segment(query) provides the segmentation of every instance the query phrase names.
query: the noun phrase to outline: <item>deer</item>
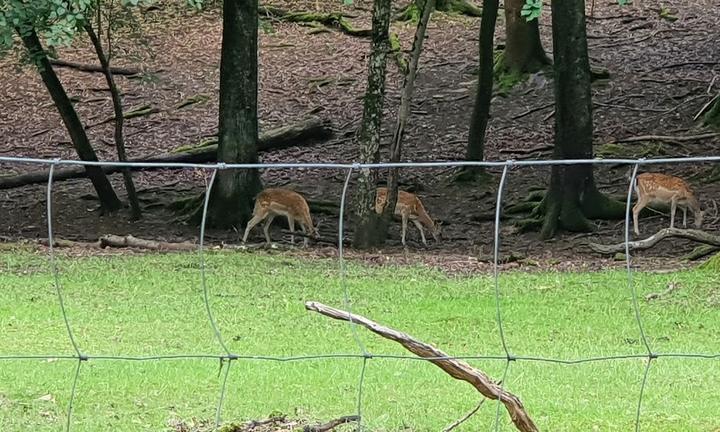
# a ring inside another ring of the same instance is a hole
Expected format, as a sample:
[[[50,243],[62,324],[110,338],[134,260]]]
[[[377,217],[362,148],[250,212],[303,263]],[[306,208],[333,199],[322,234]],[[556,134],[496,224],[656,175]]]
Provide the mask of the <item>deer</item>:
[[[420,199],[414,194],[404,191],[399,190],[394,215],[401,217],[402,225],[402,245],[406,247],[406,233],[409,219],[416,226],[420,233],[423,244],[427,247],[427,242],[424,232],[423,225],[428,228],[435,241],[439,241],[441,223],[434,222],[425,209]],[[380,187],[376,190],[375,211],[381,215],[387,203],[388,190],[384,187]]]
[[[670,204],[670,227],[674,228],[675,214],[679,205],[683,212],[683,226],[687,227],[687,209],[691,209],[695,218],[695,228],[701,228],[705,212],[701,210],[700,205],[693,191],[687,182],[681,178],[675,176],[658,173],[643,173],[636,176],[636,180],[633,187],[637,196],[637,201],[632,211],[633,213],[634,231],[636,235],[640,235],[638,225],[638,217],[641,210],[649,205]]]
[[[252,228],[264,220],[265,221],[263,229],[267,244],[271,244],[269,232],[269,227],[276,216],[284,216],[287,218],[289,227],[291,234],[291,244],[294,244],[295,221],[299,222],[305,235],[303,246],[308,247],[308,235],[314,238],[318,237],[317,227],[313,225],[308,204],[301,194],[287,189],[279,188],[266,188],[258,194],[256,198],[252,217],[248,223],[243,236],[242,243],[246,242],[248,235]]]

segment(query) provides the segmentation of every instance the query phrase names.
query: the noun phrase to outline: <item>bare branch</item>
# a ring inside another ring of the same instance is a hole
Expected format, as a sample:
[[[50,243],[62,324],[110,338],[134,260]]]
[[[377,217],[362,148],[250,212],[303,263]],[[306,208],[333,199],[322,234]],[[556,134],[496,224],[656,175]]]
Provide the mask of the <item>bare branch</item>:
[[[428,344],[417,340],[406,334],[379,324],[365,317],[327,306],[321,303],[311,301],[305,303],[305,308],[335,319],[354,322],[383,337],[397,342],[411,352],[423,358],[429,358],[429,361],[439,367],[453,378],[468,382],[488,399],[499,400],[504,404],[518,430],[522,432],[537,432],[538,429],[526,411],[520,399],[497,384],[484,373],[461,360],[449,358],[448,354]]]
[[[683,238],[715,246],[720,246],[720,236],[714,235],[701,230],[695,229],[665,228],[645,239],[636,241],[629,242],[629,250],[642,250],[651,248],[666,238]],[[609,245],[590,242],[587,245],[590,249],[598,253],[603,254],[610,255],[621,252],[625,252],[625,242]]]

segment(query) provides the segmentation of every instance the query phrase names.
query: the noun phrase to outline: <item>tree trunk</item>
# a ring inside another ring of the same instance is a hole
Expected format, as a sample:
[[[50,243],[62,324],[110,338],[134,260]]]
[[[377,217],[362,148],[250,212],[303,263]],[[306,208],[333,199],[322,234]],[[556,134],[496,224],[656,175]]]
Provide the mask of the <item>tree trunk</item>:
[[[503,69],[511,73],[532,73],[551,63],[542,46],[537,18],[529,22],[520,14],[525,0],[505,0],[506,36],[506,41],[502,63]]]
[[[401,100],[396,128],[393,137],[390,154],[390,162],[399,162],[401,157],[402,145],[405,128],[410,111],[411,101],[414,90],[414,86],[421,53],[427,27],[434,4],[434,0],[426,0],[423,5],[422,14],[417,26],[412,46],[410,63],[403,84]],[[388,226],[394,215],[398,194],[399,168],[391,168],[388,180],[388,187],[387,204],[383,211],[384,227]],[[387,232],[384,232],[382,236],[387,237]]]
[[[554,159],[592,159],[592,107],[590,82],[591,78],[586,37],[584,0],[553,0],[552,6],[553,43],[555,56],[554,77],[556,111],[555,118],[555,136]],[[623,205],[607,198],[598,191],[594,182],[592,165],[557,165],[552,168],[549,190],[539,208],[546,213],[540,237],[551,238],[559,227],[571,231],[589,231],[594,228],[588,218],[608,218],[621,216],[625,210]]]
[[[223,4],[223,34],[221,52],[218,151],[218,161],[229,163],[258,163],[258,121],[257,114],[258,74],[258,0],[225,0]],[[255,197],[262,187],[258,171],[253,170],[221,170],[217,175],[210,198],[207,221],[208,225],[221,228],[234,227],[238,228],[246,223],[251,216]]]
[[[368,68],[368,83],[364,100],[363,118],[359,136],[361,161],[365,163],[379,162],[379,153],[380,133],[383,114],[385,88],[386,60],[387,56],[390,51],[389,28],[391,9],[391,0],[375,0],[373,10],[371,51]],[[383,244],[385,237],[386,227],[382,227],[383,219],[375,213],[374,207],[377,173],[368,169],[363,169],[360,173],[355,201],[356,225],[353,241],[353,245],[358,248],[367,248]]]
[[[56,74],[51,65],[34,28],[27,31],[18,31],[24,44],[37,67],[44,83],[63,121],[80,160],[87,161],[98,161],[97,157],[90,143],[82,123]],[[86,166],[85,170],[97,193],[103,212],[112,212],[118,210],[122,205],[105,174],[99,166]]]
[[[484,147],[486,131],[489,120],[493,86],[493,61],[494,35],[499,4],[499,0],[483,0],[483,7],[484,13],[480,23],[479,46],[479,63],[478,82],[474,106],[469,129],[468,144],[466,155],[466,161],[484,161]],[[473,179],[485,172],[481,167],[469,167],[464,170],[467,176]]]
[[[121,96],[116,85],[110,66],[110,57],[105,55],[102,45],[98,35],[102,33],[100,16],[98,11],[98,34],[94,32],[92,26],[88,21],[85,25],[85,29],[94,47],[99,60],[110,91],[113,107],[115,119],[115,124],[114,137],[118,155],[118,160],[125,163],[127,160],[124,141],[123,130],[124,117]],[[141,217],[141,210],[130,168],[126,167],[122,169],[123,179],[131,209],[131,220],[139,220]],[[109,46],[112,42],[108,40]],[[108,49],[110,54],[111,48]]]

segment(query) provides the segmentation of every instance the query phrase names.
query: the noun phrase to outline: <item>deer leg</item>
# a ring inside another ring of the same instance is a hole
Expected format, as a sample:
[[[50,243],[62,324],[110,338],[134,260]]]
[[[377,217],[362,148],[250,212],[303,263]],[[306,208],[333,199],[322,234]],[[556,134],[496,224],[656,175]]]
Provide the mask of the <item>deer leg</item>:
[[[263,229],[265,236],[267,244],[270,245],[271,241],[269,233],[269,228],[271,224],[275,217],[275,215],[270,215],[266,220],[265,225],[264,223]]]
[[[683,227],[686,228],[687,226],[687,207],[685,206],[682,208],[683,212]]]
[[[294,222],[294,218],[293,218],[289,215],[287,216],[289,228],[291,233],[291,244],[295,245],[294,244],[294,226],[295,226]]]
[[[427,243],[426,238],[424,234],[424,229],[422,225],[418,220],[414,219],[412,221],[419,231],[421,236],[422,241],[425,246],[427,246]]]
[[[303,232],[305,235],[303,243],[303,247],[307,247],[309,243],[309,239],[310,231],[305,223],[301,224],[301,225]]]
[[[677,208],[677,198],[673,197],[671,201],[670,218],[670,228],[674,228],[674,223],[675,215]]]
[[[647,200],[640,198],[635,205],[632,210],[633,216],[634,230],[635,234],[639,236],[640,235],[638,223],[638,219],[640,211],[648,204]]]
[[[245,243],[250,232],[252,228],[260,222],[261,222],[263,218],[262,215],[258,214],[258,215],[253,216],[250,221],[248,221],[243,237],[242,242]]]
[[[404,213],[401,215],[402,219],[402,235],[401,239],[403,247],[404,246],[406,246],[406,235],[408,220],[408,215]]]

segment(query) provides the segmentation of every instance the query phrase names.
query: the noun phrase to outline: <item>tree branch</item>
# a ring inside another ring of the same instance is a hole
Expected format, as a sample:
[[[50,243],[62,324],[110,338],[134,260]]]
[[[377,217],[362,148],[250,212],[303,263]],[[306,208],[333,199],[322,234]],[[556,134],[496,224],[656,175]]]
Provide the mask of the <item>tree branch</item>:
[[[99,73],[104,73],[102,66],[98,65],[78,63],[56,59],[50,59],[50,63],[55,66],[69,68],[84,72]],[[112,67],[110,69],[113,75],[135,76],[142,73],[142,70],[138,68]]]
[[[488,399],[499,400],[504,404],[510,415],[513,422],[518,430],[522,432],[535,432],[539,430],[526,411],[520,399],[494,382],[483,372],[473,367],[461,360],[448,358],[448,354],[430,345],[415,339],[409,335],[381,325],[365,317],[327,306],[317,302],[310,301],[305,303],[305,308],[337,320],[354,322],[383,337],[399,343],[409,351],[423,358],[430,358],[430,361],[452,377],[469,383]]]
[[[683,136],[650,135],[633,136],[614,140],[612,143],[619,143],[623,142],[627,143],[631,142],[650,141],[682,142],[699,140],[712,138],[720,136],[720,133],[706,133],[706,134]]]
[[[645,239],[636,241],[629,242],[629,250],[642,250],[651,248],[666,238],[683,238],[715,246],[720,246],[720,236],[714,235],[701,230],[693,229],[666,228]],[[610,255],[621,252],[625,252],[625,242],[609,245],[590,242],[586,245],[593,251],[601,254]]]

